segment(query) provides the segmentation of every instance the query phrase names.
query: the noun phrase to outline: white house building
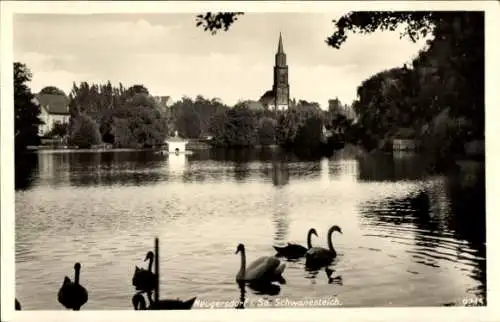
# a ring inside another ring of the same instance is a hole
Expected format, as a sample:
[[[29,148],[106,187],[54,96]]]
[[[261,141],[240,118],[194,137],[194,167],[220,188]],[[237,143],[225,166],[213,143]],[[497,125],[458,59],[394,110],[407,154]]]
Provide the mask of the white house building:
[[[37,94],[34,99],[35,103],[39,105],[41,111],[40,118],[44,123],[39,126],[39,135],[46,135],[49,131],[53,129],[55,122],[65,123],[69,123],[70,116],[69,107],[69,100],[66,96],[54,94]]]
[[[175,131],[175,136],[173,137],[167,138],[166,142],[168,150],[169,153],[182,154],[186,153],[186,146],[188,142],[188,141],[178,136],[178,133],[179,132]]]

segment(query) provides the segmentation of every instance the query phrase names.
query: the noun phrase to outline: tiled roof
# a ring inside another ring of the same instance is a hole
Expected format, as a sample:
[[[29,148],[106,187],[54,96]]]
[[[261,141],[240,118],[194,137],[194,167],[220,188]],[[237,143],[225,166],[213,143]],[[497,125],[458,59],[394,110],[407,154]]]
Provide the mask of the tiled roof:
[[[56,114],[69,115],[69,100],[66,96],[51,94],[38,94],[36,97],[40,105],[41,106],[46,109],[49,114]]]

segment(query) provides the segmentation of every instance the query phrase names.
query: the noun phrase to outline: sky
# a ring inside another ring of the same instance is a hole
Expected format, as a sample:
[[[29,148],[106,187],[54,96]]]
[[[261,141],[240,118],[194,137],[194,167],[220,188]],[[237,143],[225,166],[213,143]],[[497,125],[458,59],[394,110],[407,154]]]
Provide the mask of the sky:
[[[338,97],[343,103],[351,103],[356,97],[356,90],[362,81],[382,70],[400,66],[412,60],[424,46],[424,40],[414,43],[405,38],[401,39],[398,31],[377,32],[369,35],[350,34],[340,50],[328,46],[324,40],[335,31],[332,20],[340,17],[344,12],[323,13],[245,13],[228,31],[212,35],[195,24],[195,13],[127,14],[16,14],[14,18],[14,60],[27,64],[34,75],[30,87],[34,93],[46,86],[56,86],[68,94],[74,82],[121,82],[125,85],[142,84],[154,95],[170,95],[175,101],[185,96],[194,97],[199,94],[209,98],[219,98],[228,105],[233,105],[239,100],[258,100],[265,91],[272,88],[274,57],[281,31],[289,70],[290,97],[317,102],[325,109],[328,105],[328,100]]]

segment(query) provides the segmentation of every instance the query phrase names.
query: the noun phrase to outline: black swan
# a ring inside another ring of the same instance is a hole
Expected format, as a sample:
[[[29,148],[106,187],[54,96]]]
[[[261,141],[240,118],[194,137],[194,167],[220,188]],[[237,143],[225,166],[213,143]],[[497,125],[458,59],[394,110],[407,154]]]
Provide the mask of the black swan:
[[[273,246],[273,247],[277,252],[277,256],[281,256],[285,257],[289,259],[295,259],[303,257],[306,253],[308,249],[312,248],[311,241],[312,235],[318,236],[316,231],[313,227],[308,231],[307,238],[307,248],[301,245],[288,243],[287,246],[281,247],[277,246]]]
[[[138,293],[133,296],[132,301],[135,310],[187,310],[191,309],[196,299],[196,296],[186,301],[182,301],[178,299],[176,300],[160,300],[157,302],[152,302],[149,307],[146,306],[146,302],[144,298],[141,294],[142,293]]]
[[[66,275],[63,282],[63,284],[58,293],[58,300],[65,308],[69,309],[78,310],[86,303],[88,299],[88,295],[87,291],[83,286],[79,284],[79,278],[80,274],[81,264],[77,262],[74,266],[75,273],[74,282],[72,282]]]
[[[140,268],[136,266],[132,280],[132,285],[135,286],[136,290],[142,292],[147,292],[148,298],[152,303],[152,291],[155,289],[156,285],[157,274],[153,273],[152,269],[153,265],[154,257],[154,253],[151,251],[149,251],[146,256],[144,261],[150,260],[149,261],[148,269]]]
[[[328,230],[327,237],[329,249],[321,248],[323,247],[313,247],[308,250],[305,255],[306,259],[306,267],[311,268],[318,268],[329,265],[337,255],[337,254],[333,246],[332,239],[332,235],[334,231],[342,233],[341,229],[338,225],[334,225]]]
[[[282,264],[280,260],[273,256],[263,256],[255,260],[246,268],[246,259],[245,248],[243,244],[238,244],[235,254],[241,252],[241,264],[240,269],[236,275],[236,282],[244,282],[257,283],[278,281],[281,285],[287,283],[282,276],[282,274],[286,266],[284,262]]]
[[[21,310],[21,306],[19,301],[18,301],[16,297],[15,302],[15,310]]]

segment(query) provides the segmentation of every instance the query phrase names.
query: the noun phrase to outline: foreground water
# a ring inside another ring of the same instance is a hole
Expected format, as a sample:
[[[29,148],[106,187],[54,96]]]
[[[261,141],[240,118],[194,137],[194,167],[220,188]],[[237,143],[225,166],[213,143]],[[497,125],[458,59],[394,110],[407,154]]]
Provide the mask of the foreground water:
[[[149,152],[61,153],[34,154],[17,163],[16,220],[16,295],[25,309],[62,309],[56,298],[65,274],[73,278],[73,263],[82,262],[81,282],[89,291],[89,300],[83,309],[132,309],[131,298],[135,292],[131,280],[135,265],[145,267],[144,255],[153,248],[155,235],[160,238],[161,297],[186,299],[197,295],[196,308],[205,305],[224,305],[240,300],[241,292],[234,280],[240,264],[240,256],[234,254],[238,243],[245,243],[248,260],[274,253],[272,246],[292,241],[305,245],[307,229],[315,227],[320,238],[313,237],[313,245],[326,247],[326,231],[335,223],[342,228],[343,234],[334,234],[334,244],[339,255],[331,267],[335,271],[330,280],[324,271],[306,272],[303,261],[288,262],[285,272],[286,284],[266,294],[247,288],[244,295],[247,307],[287,304],[294,300],[311,299],[323,301],[308,304],[354,306],[422,306],[455,305],[484,300],[486,290],[484,167],[481,163],[467,163],[454,175],[427,175],[422,157],[385,155],[359,158],[340,152],[329,159],[302,161],[293,156],[270,151],[201,151],[191,156],[159,156]]]

